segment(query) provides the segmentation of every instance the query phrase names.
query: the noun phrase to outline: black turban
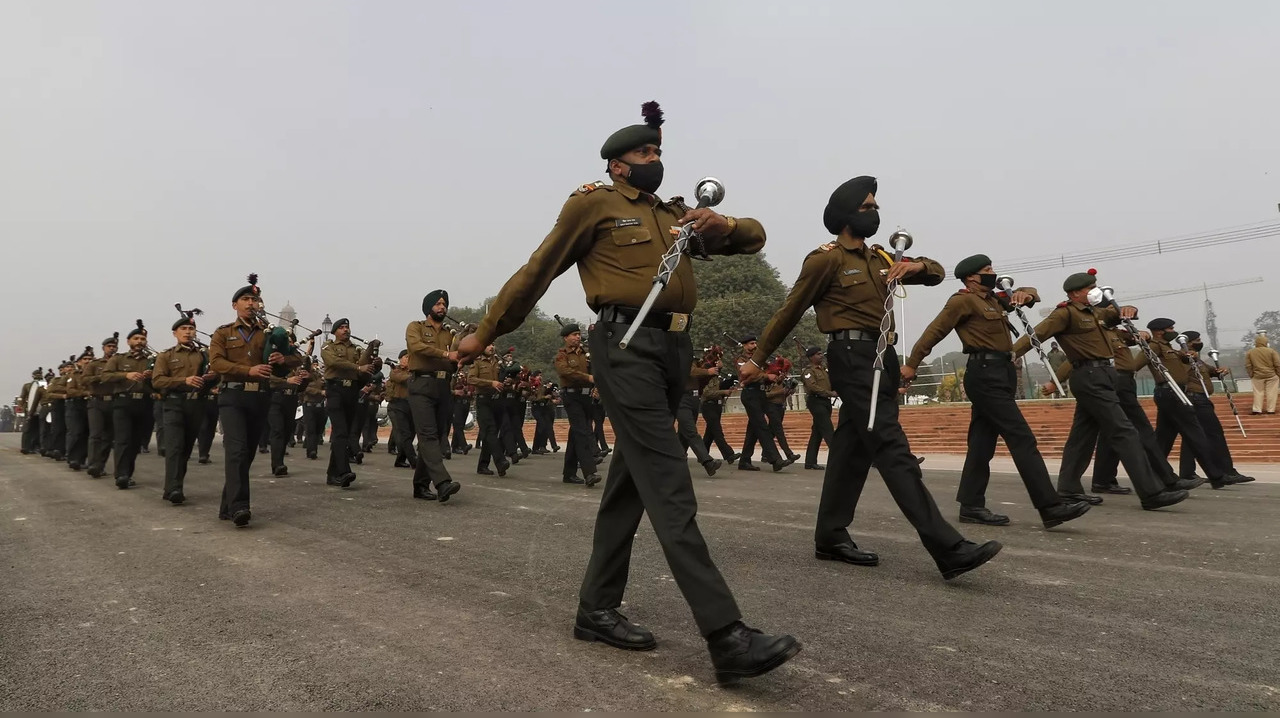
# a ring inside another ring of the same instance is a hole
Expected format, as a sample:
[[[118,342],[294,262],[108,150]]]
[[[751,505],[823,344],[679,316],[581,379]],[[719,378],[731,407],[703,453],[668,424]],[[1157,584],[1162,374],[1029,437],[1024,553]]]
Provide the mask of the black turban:
[[[823,224],[832,235],[839,235],[864,203],[868,194],[876,194],[878,185],[877,180],[869,176],[858,176],[842,184],[832,193],[823,215]]]
[[[423,300],[422,309],[424,316],[429,315],[433,307],[440,299],[444,299],[447,311],[449,304],[449,297],[447,291],[441,289],[437,289],[426,294]]]

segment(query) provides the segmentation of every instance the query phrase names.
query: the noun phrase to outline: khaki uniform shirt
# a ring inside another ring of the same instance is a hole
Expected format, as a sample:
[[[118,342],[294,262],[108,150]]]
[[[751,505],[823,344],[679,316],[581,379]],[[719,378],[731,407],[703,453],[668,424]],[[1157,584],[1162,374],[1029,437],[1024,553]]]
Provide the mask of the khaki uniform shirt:
[[[810,365],[801,375],[802,381],[808,395],[821,397],[834,398],[836,395],[831,386],[829,375],[825,366]]]
[[[479,325],[477,334],[482,346],[518,327],[556,277],[577,264],[587,303],[594,312],[607,305],[640,306],[648,294],[664,252],[671,247],[679,232],[678,220],[685,214],[683,200],[675,197],[667,203],[622,182],[611,185],[596,183],[581,186],[565,203],[553,229],[520,270],[502,288]],[[697,293],[692,261],[681,261],[652,307],[653,312],[691,313],[697,305]],[[706,240],[707,253],[724,255],[757,253],[765,244],[765,231],[758,221],[740,217],[728,237]]]
[[[416,372],[452,372],[456,365],[448,357],[449,352],[453,350],[455,336],[453,331],[445,326],[435,327],[427,319],[410,322],[406,329],[406,343],[408,351],[409,370]]]
[[[936,345],[954,329],[960,338],[966,353],[983,352],[1012,352],[1012,342],[1008,314],[998,297],[992,292],[962,289],[949,299],[939,314],[922,333],[906,362],[907,366],[916,370]],[[1014,290],[1030,293],[1037,302],[1039,297],[1034,288],[1025,287]],[[1031,307],[1034,301],[1024,306]]]
[[[78,368],[68,378],[66,390],[68,399],[75,399],[86,398],[91,395],[87,382],[87,378],[83,370]]]
[[[469,384],[475,388],[477,394],[484,396],[491,396],[499,392],[493,388],[492,383],[499,380],[500,359],[496,356],[483,355],[475,360],[469,373]]]
[[[755,363],[762,366],[791,329],[798,323],[809,307],[814,307],[819,331],[829,333],[854,329],[878,333],[888,293],[887,276],[893,260],[879,245],[859,247],[854,239],[841,238],[821,246],[806,257],[798,277],[780,310],[776,313],[760,336],[753,357]],[[904,278],[901,284],[932,286],[941,283],[945,274],[942,265],[924,257],[907,258],[903,261],[923,262],[924,270],[918,274]]]
[[[686,391],[695,392],[699,391],[703,385],[709,383],[709,380],[718,382],[718,378],[708,369],[702,366],[701,361],[695,360],[692,364],[689,377],[686,383]]]
[[[322,360],[325,366],[324,377],[325,381],[338,380],[356,380],[360,378],[358,367],[366,362],[362,360],[363,352],[348,340],[343,341],[331,340],[322,349]]]
[[[59,375],[50,381],[49,385],[46,388],[45,399],[49,401],[64,400],[67,398],[66,390],[67,376],[63,375]]]
[[[322,376],[313,371],[310,378],[303,389],[302,397],[304,402],[315,403],[324,401],[324,384]]]
[[[104,357],[92,360],[86,367],[84,371],[86,383],[92,395],[98,397],[111,396],[117,392],[117,382],[105,380],[102,374],[109,359]]]
[[[408,395],[407,383],[410,377],[409,370],[396,367],[391,369],[390,375],[386,382],[386,397],[388,401],[400,399],[406,399]]]
[[[1104,330],[1112,347],[1116,371],[1135,373],[1147,364],[1147,358],[1144,352],[1137,348],[1136,343],[1130,344],[1121,332],[1111,326],[1104,326]],[[1070,361],[1063,360],[1055,369],[1060,382],[1065,382],[1071,375],[1073,367]]]
[[[43,399],[45,387],[41,386],[37,386],[33,397],[31,393],[32,389],[32,385],[37,383],[33,381],[23,385],[19,398],[18,405],[28,415],[32,414],[40,405]],[[31,399],[29,406],[28,399]]]
[[[1153,337],[1148,343],[1153,352],[1163,363],[1176,384],[1184,389],[1188,387],[1189,380],[1195,380],[1190,371],[1189,358],[1174,348],[1168,343]],[[1159,374],[1152,367],[1152,374],[1158,384],[1166,383],[1163,376]]]
[[[588,361],[585,351],[580,346],[572,349],[566,346],[562,346],[555,357],[554,366],[560,378],[561,385],[565,388],[585,388],[593,386],[590,380]]]
[[[188,386],[185,381],[187,378],[201,375],[205,358],[199,347],[180,344],[160,353],[156,358],[152,379],[152,386],[158,391],[165,394],[172,393],[180,394],[197,391],[194,387]]]
[[[251,383],[258,382],[265,387],[268,383],[266,379],[251,376],[249,372],[253,367],[264,363],[262,359],[266,343],[266,334],[258,325],[238,320],[216,328],[211,336],[209,347],[210,369],[218,374],[225,380]],[[302,356],[299,352],[291,355],[285,355],[283,366],[293,368],[301,365]]]
[[[101,377],[101,381],[117,387],[116,394],[145,393],[152,394],[151,382],[148,378],[136,382],[128,380],[126,375],[131,372],[145,372],[151,369],[152,358],[143,351],[126,353],[118,353],[109,360],[103,370]]]
[[[1050,314],[1033,329],[1041,343],[1055,337],[1069,361],[1081,361],[1113,358],[1114,353],[1111,340],[1107,334],[1106,326],[1113,325],[1119,321],[1119,311],[1114,307],[1100,308],[1073,302],[1061,302]],[[1012,346],[1016,359],[1031,349],[1030,338],[1024,335]]]
[[[766,399],[775,404],[782,405],[786,403],[787,397],[791,394],[781,382],[776,384],[771,384],[765,391],[765,395]]]

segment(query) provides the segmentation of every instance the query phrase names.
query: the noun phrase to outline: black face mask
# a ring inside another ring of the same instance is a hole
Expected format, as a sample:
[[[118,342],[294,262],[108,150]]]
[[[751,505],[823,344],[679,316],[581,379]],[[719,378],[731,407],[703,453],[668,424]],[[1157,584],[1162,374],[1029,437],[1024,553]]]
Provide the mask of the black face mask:
[[[1190,348],[1198,352],[1203,348],[1204,344],[1202,342],[1190,343]]]
[[[663,180],[664,169],[661,160],[646,164],[630,164],[630,172],[626,179],[627,183],[634,187],[650,194],[656,193]]]
[[[998,276],[993,273],[991,274],[979,274],[979,284],[988,290],[992,290],[996,288]]]
[[[874,236],[878,230],[880,223],[880,218],[877,210],[870,210],[854,213],[848,224],[849,231],[852,236],[865,239]]]
[[[1161,334],[1162,339],[1166,342],[1171,342],[1178,337],[1178,333],[1175,331],[1166,331]]]

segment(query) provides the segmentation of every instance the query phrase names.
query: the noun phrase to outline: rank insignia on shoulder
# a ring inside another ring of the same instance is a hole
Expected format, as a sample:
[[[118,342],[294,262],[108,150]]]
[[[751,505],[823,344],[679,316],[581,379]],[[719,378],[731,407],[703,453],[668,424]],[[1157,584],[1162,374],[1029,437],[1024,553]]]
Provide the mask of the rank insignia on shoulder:
[[[603,181],[594,181],[596,182],[584,184],[579,187],[578,192],[583,193],[588,193],[606,185]]]
[[[819,246],[819,250],[826,252],[828,252],[834,249],[838,246],[838,242],[832,241]]]
[[[1056,305],[1057,308],[1065,308],[1069,305],[1069,301],[1063,301]]]

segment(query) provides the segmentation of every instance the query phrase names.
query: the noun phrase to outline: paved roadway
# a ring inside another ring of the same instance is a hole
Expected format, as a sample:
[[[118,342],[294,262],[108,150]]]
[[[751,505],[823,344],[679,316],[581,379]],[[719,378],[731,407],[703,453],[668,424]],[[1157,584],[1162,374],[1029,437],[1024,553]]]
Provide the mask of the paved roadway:
[[[223,467],[192,465],[184,507],[160,500],[162,463],[155,454],[140,456],[136,488],[126,492],[43,458],[20,456],[16,434],[0,435],[0,710],[794,710],[1093,710],[1280,709],[1280,639],[1279,484],[1263,482],[1216,492],[1204,487],[1171,511],[1142,512],[1133,498],[1111,499],[1077,522],[1046,532],[1037,523],[1016,476],[997,475],[989,496],[1016,521],[1009,528],[963,527],[971,539],[1000,538],[1007,547],[992,564],[945,583],[874,475],[854,526],[861,544],[881,552],[881,566],[871,569],[814,561],[810,528],[821,477],[797,468],[698,479],[701,526],[751,625],[799,636],[805,648],[791,663],[765,677],[725,689],[715,686],[705,649],[646,522],[638,534],[626,613],[658,634],[659,649],[635,654],[573,640],[570,630],[599,491],[559,483],[560,455],[524,461],[504,479],[474,475],[474,455],[449,462],[465,489],[445,505],[409,499],[409,474],[376,452],[351,491],[324,486],[322,461],[305,461],[295,449],[291,477],[268,479],[266,456],[255,462],[253,525],[240,531],[216,517]],[[950,516],[957,472],[927,469],[926,479]]]

